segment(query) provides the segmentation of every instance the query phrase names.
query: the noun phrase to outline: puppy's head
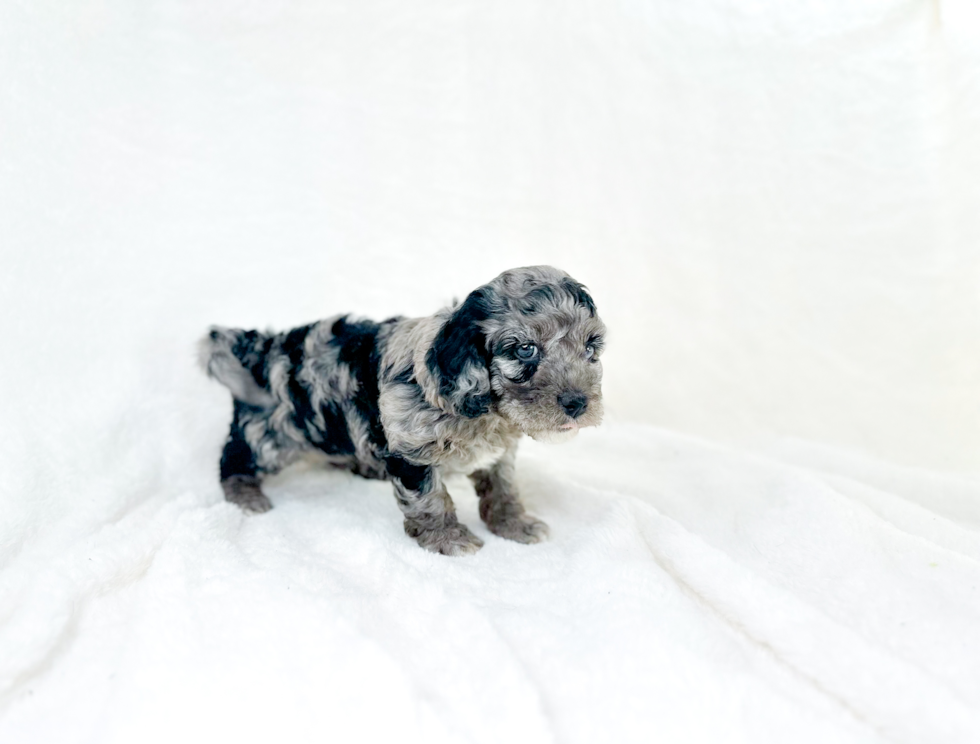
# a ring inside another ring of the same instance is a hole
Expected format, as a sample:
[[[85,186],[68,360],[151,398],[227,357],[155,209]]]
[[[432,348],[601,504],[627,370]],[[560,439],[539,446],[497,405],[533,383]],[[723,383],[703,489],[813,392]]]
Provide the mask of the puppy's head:
[[[600,357],[605,329],[596,312],[596,306],[584,287],[560,270],[546,266],[511,269],[469,295],[441,327],[427,355],[427,365],[439,385],[439,394],[461,415],[474,418],[495,410],[533,438],[551,441],[571,439],[581,427],[597,425],[602,417]]]

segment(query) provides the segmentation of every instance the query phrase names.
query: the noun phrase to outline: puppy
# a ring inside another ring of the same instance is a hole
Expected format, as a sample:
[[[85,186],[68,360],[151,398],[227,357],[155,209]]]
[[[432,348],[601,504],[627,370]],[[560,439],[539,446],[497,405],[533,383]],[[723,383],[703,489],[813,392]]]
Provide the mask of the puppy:
[[[572,439],[581,427],[597,425],[602,417],[600,356],[605,328],[586,289],[562,271],[546,265],[509,270],[471,293],[463,303],[423,318],[393,318],[380,323],[339,316],[277,334],[213,327],[200,345],[202,367],[232,392],[234,407],[231,429],[220,460],[220,479],[227,500],[251,512],[265,512],[273,506],[259,486],[263,475],[277,472],[304,451],[317,450],[330,462],[365,477],[391,480],[407,533],[426,549],[448,555],[475,553],[484,543],[459,522],[443,479],[456,471],[470,476],[480,501],[479,514],[493,534],[523,543],[536,543],[548,535],[545,523],[525,513],[518,495],[514,467],[517,444],[522,435],[551,442]]]

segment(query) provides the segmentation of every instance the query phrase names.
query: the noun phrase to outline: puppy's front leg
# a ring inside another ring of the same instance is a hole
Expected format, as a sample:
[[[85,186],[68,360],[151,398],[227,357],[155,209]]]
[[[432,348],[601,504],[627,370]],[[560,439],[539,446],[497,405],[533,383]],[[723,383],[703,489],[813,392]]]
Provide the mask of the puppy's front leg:
[[[387,471],[393,482],[397,501],[404,515],[404,528],[406,533],[417,541],[419,545],[428,550],[446,555],[463,555],[477,552],[483,545],[483,541],[471,533],[466,526],[458,522],[453,503],[442,481],[438,467],[415,465],[396,455],[386,459]]]
[[[469,476],[473,482],[477,494],[480,500],[479,509],[480,515],[490,531],[498,536],[524,543],[536,543],[546,538],[548,534],[548,527],[544,522],[526,514],[517,491],[514,466],[516,447],[511,447],[498,462],[489,469],[476,471]]]

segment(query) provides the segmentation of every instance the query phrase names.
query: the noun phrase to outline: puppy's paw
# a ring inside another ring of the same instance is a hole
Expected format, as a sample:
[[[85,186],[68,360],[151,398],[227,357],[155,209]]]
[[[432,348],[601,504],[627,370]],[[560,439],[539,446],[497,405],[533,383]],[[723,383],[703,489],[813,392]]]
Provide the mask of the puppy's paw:
[[[248,496],[248,497],[236,502],[243,511],[248,514],[259,514],[267,512],[273,508],[271,501],[262,492],[258,492]]]
[[[527,544],[537,543],[546,539],[549,534],[549,529],[546,523],[526,514],[510,515],[505,518],[490,522],[486,525],[490,531],[500,537]]]
[[[273,508],[272,503],[262,491],[257,479],[245,476],[232,476],[221,483],[225,494],[226,500],[237,505],[246,513],[257,514],[266,512]]]
[[[442,526],[435,528],[427,528],[416,522],[405,520],[405,532],[416,540],[420,546],[432,552],[450,556],[458,556],[471,554],[476,552],[484,545],[483,541],[472,533],[466,526],[458,523],[450,526]]]

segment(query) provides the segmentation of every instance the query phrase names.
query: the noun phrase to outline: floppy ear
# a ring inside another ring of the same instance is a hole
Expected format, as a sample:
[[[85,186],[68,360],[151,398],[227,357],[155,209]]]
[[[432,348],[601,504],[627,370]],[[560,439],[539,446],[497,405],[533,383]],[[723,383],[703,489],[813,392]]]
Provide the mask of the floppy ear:
[[[473,291],[461,306],[457,308],[436,335],[426,357],[426,364],[438,384],[439,394],[450,402],[459,414],[468,418],[475,418],[489,412],[493,397],[490,385],[489,370],[490,357],[485,336],[479,324],[490,317],[492,292],[487,286]]]
[[[571,294],[575,299],[577,304],[584,306],[589,310],[590,316],[595,317],[597,309],[595,304],[591,296],[582,284],[569,277],[564,280],[562,284],[563,288]]]

